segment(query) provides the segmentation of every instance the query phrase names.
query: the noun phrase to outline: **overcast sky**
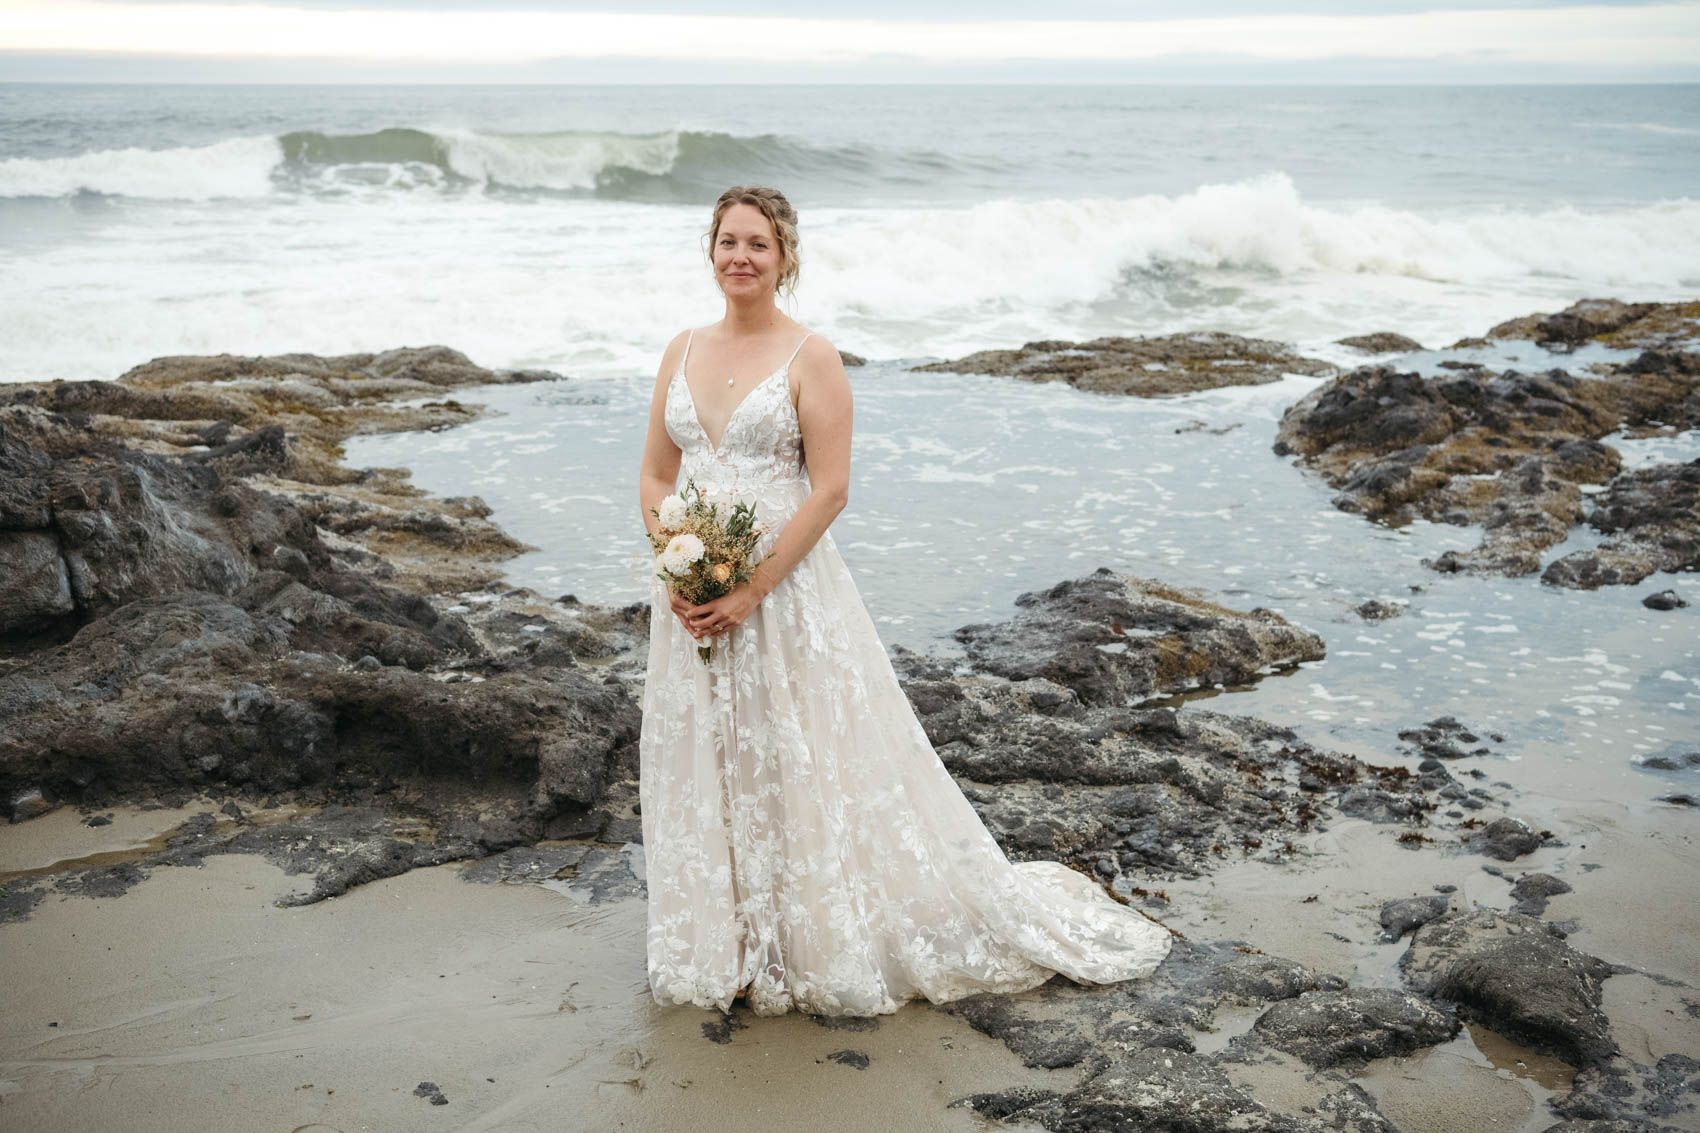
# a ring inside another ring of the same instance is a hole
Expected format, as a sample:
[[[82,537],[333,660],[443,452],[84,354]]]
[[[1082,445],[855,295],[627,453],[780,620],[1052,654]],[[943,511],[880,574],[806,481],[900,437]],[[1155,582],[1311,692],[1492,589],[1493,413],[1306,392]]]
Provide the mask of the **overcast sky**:
[[[845,0],[783,7],[718,0],[643,0],[628,4],[520,0],[478,5],[448,0],[222,0],[0,0],[0,80],[405,82],[1288,81],[1317,82],[1700,81],[1700,0],[1657,3],[1563,3],[1546,0],[1176,0],[981,0],[972,7],[921,0]]]

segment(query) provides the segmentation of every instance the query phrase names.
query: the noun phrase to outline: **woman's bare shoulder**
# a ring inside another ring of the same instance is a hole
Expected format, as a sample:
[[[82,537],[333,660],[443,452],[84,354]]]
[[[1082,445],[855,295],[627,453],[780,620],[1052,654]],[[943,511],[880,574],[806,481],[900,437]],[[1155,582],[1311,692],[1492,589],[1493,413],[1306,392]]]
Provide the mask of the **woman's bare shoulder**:
[[[677,369],[687,344],[693,333],[692,329],[688,328],[679,331],[670,339],[662,354],[658,371],[659,376],[670,376],[673,371]]]
[[[842,372],[843,368],[842,355],[833,342],[823,334],[811,331],[808,338],[803,342],[798,357],[799,361],[803,361],[807,369],[817,371]]]
[[[807,390],[811,391],[807,395],[812,402],[824,397],[829,404],[850,398],[850,385],[841,354],[831,340],[824,335],[812,332],[810,337],[803,342],[796,361],[792,367],[792,384],[795,389],[794,402],[800,406]]]

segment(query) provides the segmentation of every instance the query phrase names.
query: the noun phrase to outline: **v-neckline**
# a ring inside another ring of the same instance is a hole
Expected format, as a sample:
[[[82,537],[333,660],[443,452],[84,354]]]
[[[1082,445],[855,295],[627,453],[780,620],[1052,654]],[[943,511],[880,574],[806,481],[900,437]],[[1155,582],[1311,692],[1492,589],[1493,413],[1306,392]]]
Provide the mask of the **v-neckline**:
[[[711,453],[718,456],[725,440],[739,411],[750,398],[754,394],[775,376],[788,371],[789,361],[767,375],[749,389],[736,404],[728,416],[719,442],[714,441],[709,435],[701,419],[699,410],[685,372],[685,360],[682,358],[676,376],[685,389],[694,420],[703,439],[708,442]]]

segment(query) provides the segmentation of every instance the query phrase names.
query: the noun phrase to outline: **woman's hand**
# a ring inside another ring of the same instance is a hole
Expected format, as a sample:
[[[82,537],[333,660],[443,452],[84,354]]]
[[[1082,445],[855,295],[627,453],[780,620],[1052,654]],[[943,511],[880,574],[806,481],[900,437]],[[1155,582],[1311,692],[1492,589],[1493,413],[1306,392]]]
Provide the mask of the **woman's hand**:
[[[697,606],[685,605],[682,619],[688,631],[699,640],[720,635],[743,623],[762,600],[754,587],[745,582],[721,597]]]
[[[672,587],[668,585],[667,592],[670,606],[682,625],[693,637],[697,636],[688,617],[690,611],[697,608],[680,596]]]

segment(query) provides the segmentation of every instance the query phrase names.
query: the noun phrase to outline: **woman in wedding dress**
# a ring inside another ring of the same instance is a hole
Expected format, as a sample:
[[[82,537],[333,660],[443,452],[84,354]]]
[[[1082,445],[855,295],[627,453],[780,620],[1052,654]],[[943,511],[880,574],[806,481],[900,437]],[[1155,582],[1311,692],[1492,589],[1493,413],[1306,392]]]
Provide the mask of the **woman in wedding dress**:
[[[796,213],[776,189],[737,187],[720,196],[708,231],[713,271],[726,305],[719,323],[678,334],[664,353],[653,397],[640,479],[642,518],[653,533],[660,523],[651,510],[691,478],[724,516],[736,500],[750,503],[763,530],[753,556],[754,578],[721,598],[693,607],[654,577],[640,747],[640,802],[648,895],[647,972],[655,1001],[727,1010],[743,995],[758,1016],[797,1010],[826,1015],[881,1015],[918,996],[937,1004],[981,992],[1011,993],[1033,988],[1059,972],[1082,984],[1112,983],[1149,974],[1170,950],[1169,933],[1067,865],[1046,861],[1011,863],[938,758],[903,691],[828,526],[847,504],[851,455],[852,390],[836,348],[782,313],[775,301],[798,277]],[[698,659],[703,644],[714,646],[709,665]]]

